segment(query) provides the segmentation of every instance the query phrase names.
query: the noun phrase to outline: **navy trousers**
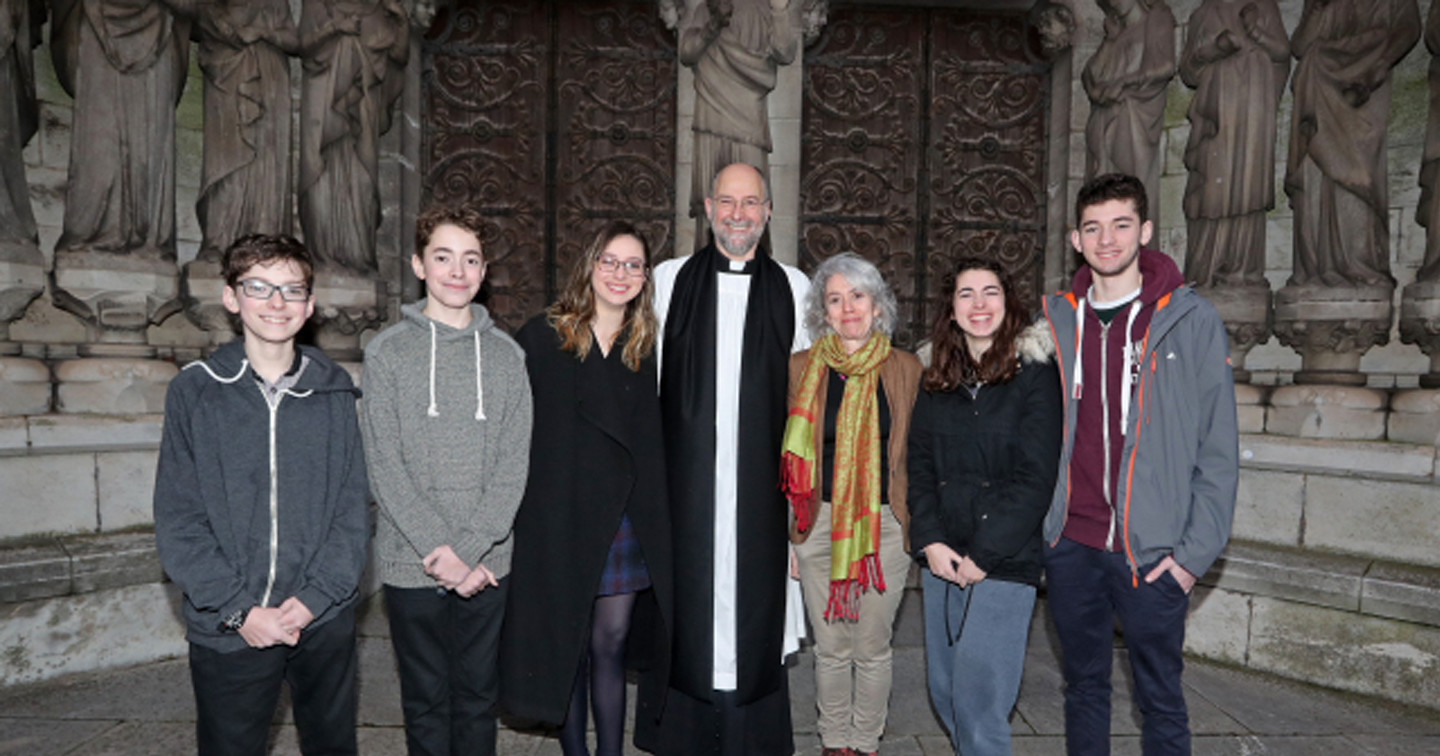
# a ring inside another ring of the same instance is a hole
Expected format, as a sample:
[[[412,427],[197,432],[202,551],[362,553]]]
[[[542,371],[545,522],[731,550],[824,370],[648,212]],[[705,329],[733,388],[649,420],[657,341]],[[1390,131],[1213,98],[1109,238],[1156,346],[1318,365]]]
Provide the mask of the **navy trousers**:
[[[1063,653],[1066,743],[1068,756],[1108,756],[1109,747],[1114,631],[1116,618],[1120,623],[1135,682],[1135,699],[1142,716],[1142,751],[1145,756],[1187,756],[1191,751],[1191,737],[1182,685],[1184,627],[1190,598],[1168,572],[1150,585],[1143,581],[1154,563],[1140,566],[1137,586],[1124,552],[1105,552],[1063,538],[1053,547],[1045,547],[1047,599]]]

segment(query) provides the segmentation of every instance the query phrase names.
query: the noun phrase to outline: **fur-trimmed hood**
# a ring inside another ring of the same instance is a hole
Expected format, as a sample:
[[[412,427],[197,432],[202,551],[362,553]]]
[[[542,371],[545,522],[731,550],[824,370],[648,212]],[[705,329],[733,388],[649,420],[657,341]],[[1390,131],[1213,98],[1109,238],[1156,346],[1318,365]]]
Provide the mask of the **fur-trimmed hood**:
[[[1053,337],[1047,322],[1043,318],[1031,324],[1016,338],[1016,351],[1023,361],[1042,363],[1054,360],[1055,348]],[[927,339],[916,348],[915,353],[924,367],[929,368],[933,351],[933,344]]]

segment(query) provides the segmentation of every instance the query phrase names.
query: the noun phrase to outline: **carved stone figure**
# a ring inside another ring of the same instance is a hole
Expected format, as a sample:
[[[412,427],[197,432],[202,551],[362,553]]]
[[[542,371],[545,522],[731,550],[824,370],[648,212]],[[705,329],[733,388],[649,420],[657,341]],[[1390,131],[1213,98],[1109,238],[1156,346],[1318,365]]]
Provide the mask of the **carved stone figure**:
[[[38,112],[34,82],[33,49],[38,43],[38,30],[44,18],[44,7],[38,0],[0,0],[0,356],[15,350],[6,344],[9,322],[20,315],[44,289],[44,260],[38,246],[37,230],[31,206],[23,154],[24,146],[37,132]],[[4,368],[0,365],[0,384],[4,381]]]
[[[1389,246],[1386,138],[1391,95],[1390,71],[1416,43],[1422,31],[1416,0],[1307,0],[1290,46],[1298,61],[1293,80],[1294,103],[1285,187],[1295,215],[1294,266],[1289,283],[1293,286],[1394,286],[1389,267]]]
[[[166,0],[179,11],[192,16],[199,33],[198,61],[204,76],[204,142],[202,184],[195,209],[204,235],[199,257],[214,261],[238,237],[252,233],[287,234],[292,232],[290,165],[290,80],[287,54],[299,54],[299,35],[291,19],[288,0]]]
[[[768,118],[767,97],[776,85],[778,66],[793,62],[803,30],[799,0],[692,0],[680,25],[678,45],[680,62],[694,69],[696,96],[693,121],[694,151],[690,205],[690,216],[704,220],[703,201],[709,190],[708,181],[724,166],[738,162],[749,163],[768,176],[768,155],[772,148]],[[697,234],[697,246],[703,246],[703,234]]]
[[[23,148],[38,130],[38,106],[36,101],[32,50],[39,42],[34,33],[38,24],[32,24],[31,9],[36,0],[0,0],[0,245],[7,247],[14,245],[34,248],[38,256],[36,224],[31,209],[23,155]]]
[[[1416,282],[1440,282],[1440,2],[1431,2],[1424,32],[1424,42],[1431,56],[1428,72],[1429,102],[1426,136],[1419,180],[1421,195],[1417,208],[1416,219],[1427,231],[1424,262],[1416,275]]]
[[[51,51],[59,82],[75,100],[63,228],[56,252],[130,254],[145,260],[174,260],[175,109],[183,89],[188,63],[188,25],[159,0],[53,0]]]
[[[1096,0],[1105,14],[1105,37],[1085,67],[1080,80],[1092,104],[1086,131],[1087,152],[1086,173],[1088,179],[1108,172],[1122,172],[1140,177],[1149,196],[1158,198],[1162,156],[1159,149],[1167,85],[1175,74],[1174,17],[1164,0]],[[1151,219],[1159,226],[1156,203],[1152,203]]]
[[[1190,172],[1182,204],[1189,233],[1184,276],[1189,283],[1207,289],[1226,286],[1265,287],[1265,215],[1275,205],[1274,177],[1277,112],[1290,66],[1289,42],[1275,0],[1205,0],[1189,19],[1186,43],[1180,59],[1180,74],[1186,84],[1196,89],[1188,111],[1191,128],[1184,160]]]
[[[376,272],[375,244],[380,215],[378,140],[389,129],[392,105],[402,92],[410,32],[405,10],[399,0],[304,0],[300,24],[304,63],[301,110],[299,213],[306,242],[322,268],[338,268],[364,277]]]

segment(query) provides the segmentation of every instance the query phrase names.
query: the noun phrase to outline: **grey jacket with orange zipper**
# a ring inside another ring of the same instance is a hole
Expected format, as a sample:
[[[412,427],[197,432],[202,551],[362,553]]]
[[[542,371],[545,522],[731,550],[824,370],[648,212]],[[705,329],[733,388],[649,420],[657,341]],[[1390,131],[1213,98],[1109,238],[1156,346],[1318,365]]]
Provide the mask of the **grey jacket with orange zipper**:
[[[1128,383],[1128,408],[1117,397],[1106,402],[1104,413],[1124,413],[1124,438],[1119,443],[1119,474],[1113,484],[1114,550],[1125,553],[1137,584],[1141,569],[1171,555],[1182,567],[1198,577],[1206,573],[1229,540],[1238,483],[1238,432],[1234,391],[1225,325],[1212,305],[1187,286],[1177,286],[1157,299],[1143,335],[1134,334],[1139,344]],[[1056,543],[1064,530],[1071,501],[1071,465],[1075,450],[1079,398],[1075,365],[1082,335],[1077,326],[1091,278],[1088,266],[1076,273],[1072,291],[1045,297],[1045,313],[1054,334],[1066,405],[1060,476],[1042,529],[1047,543]],[[1173,267],[1174,263],[1157,251],[1141,250],[1141,269]],[[1084,390],[1099,390],[1098,374],[1082,369],[1091,379],[1079,378]],[[1080,443],[1102,443],[1098,437]]]

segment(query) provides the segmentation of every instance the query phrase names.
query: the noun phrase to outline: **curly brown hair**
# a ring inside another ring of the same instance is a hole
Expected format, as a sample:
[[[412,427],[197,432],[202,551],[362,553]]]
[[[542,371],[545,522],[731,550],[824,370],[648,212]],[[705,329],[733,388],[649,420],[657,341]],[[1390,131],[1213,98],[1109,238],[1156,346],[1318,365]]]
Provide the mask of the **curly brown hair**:
[[[653,351],[659,329],[653,306],[653,284],[650,274],[652,252],[646,239],[632,223],[615,219],[598,232],[583,254],[572,265],[565,284],[556,301],[546,309],[547,319],[560,337],[562,349],[573,353],[582,361],[590,351],[593,340],[591,325],[596,312],[593,278],[598,262],[607,246],[617,237],[630,236],[638,240],[642,248],[646,270],[640,293],[627,304],[624,321],[620,332],[626,339],[622,360],[629,369],[638,372],[641,362]]]
[[[930,392],[949,392],[961,386],[981,382],[992,385],[1005,383],[1013,378],[1018,368],[1015,340],[1028,325],[1027,310],[1020,296],[1013,277],[997,260],[967,255],[956,261],[953,270],[945,276],[931,335],[932,353],[929,366],[923,374],[923,387]],[[957,280],[964,272],[981,270],[993,273],[998,278],[1004,295],[1005,313],[989,348],[978,363],[972,358],[966,344],[964,333],[954,319],[954,300]]]
[[[423,259],[423,252],[436,228],[442,225],[451,225],[464,230],[482,241],[482,233],[484,226],[484,219],[479,211],[468,205],[437,204],[426,206],[417,217],[415,233],[415,255]],[[483,242],[481,248],[483,256]]]

